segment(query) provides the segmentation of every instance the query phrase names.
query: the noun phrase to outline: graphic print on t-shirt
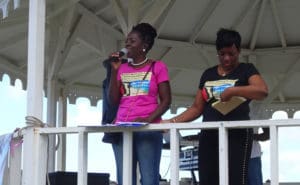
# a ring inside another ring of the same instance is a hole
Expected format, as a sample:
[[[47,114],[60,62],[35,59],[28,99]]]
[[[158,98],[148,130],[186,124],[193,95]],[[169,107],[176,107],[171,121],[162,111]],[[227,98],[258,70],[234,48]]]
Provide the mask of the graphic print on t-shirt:
[[[223,91],[227,88],[229,87],[233,87],[237,81],[237,79],[222,79],[224,80],[209,81],[205,82],[203,90],[204,89],[206,92],[207,98],[206,100],[207,102],[213,99],[218,100],[220,99],[220,96]]]
[[[136,72],[134,73],[125,73],[121,74],[121,78],[123,85],[124,90],[123,88],[124,93],[123,96],[129,96],[146,95],[148,94],[150,85],[150,81],[152,74],[152,72],[148,72],[148,73],[145,79],[143,80],[144,77],[147,72]]]

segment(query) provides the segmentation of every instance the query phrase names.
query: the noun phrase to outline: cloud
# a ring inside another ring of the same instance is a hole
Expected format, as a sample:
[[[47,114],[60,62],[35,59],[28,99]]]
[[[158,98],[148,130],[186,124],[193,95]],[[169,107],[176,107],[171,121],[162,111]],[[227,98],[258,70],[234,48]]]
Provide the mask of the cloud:
[[[18,102],[25,102],[27,93],[25,92],[27,91],[22,90],[21,86],[16,84],[18,86],[14,86],[3,84],[0,83],[0,87],[3,93],[4,94],[6,95],[5,98]]]
[[[79,125],[100,125],[102,117],[101,108],[99,107],[102,107],[102,102],[99,103],[97,107],[92,107],[91,108],[90,103],[87,99],[81,98],[83,99],[78,99],[76,105],[69,105],[69,107],[68,107],[70,111],[68,115],[68,125],[78,126]]]

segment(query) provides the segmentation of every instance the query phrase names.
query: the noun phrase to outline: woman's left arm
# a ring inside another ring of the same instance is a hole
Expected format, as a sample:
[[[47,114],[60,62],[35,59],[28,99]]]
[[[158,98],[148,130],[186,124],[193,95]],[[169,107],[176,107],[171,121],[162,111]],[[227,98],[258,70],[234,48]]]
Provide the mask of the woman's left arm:
[[[171,102],[171,90],[169,81],[165,81],[160,83],[159,83],[158,87],[159,103],[158,107],[157,107],[153,113],[148,116],[150,117],[144,118],[139,118],[136,120],[134,121],[141,121],[151,123],[155,120],[161,116],[169,109]]]
[[[250,76],[248,80],[249,85],[245,86],[240,86],[230,87],[224,90],[224,91],[221,95],[221,100],[224,101],[228,101],[234,96],[239,96],[247,98],[247,99],[260,100],[264,99],[268,94],[268,88],[265,82],[259,74],[255,74],[255,75]]]

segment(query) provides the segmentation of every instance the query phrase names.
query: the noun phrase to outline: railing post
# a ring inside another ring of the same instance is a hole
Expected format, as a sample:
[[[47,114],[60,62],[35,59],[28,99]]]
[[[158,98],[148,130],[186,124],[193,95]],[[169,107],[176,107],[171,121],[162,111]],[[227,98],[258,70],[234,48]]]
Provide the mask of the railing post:
[[[88,151],[87,153],[88,145],[88,134],[85,132],[80,132],[78,135],[78,166],[77,181],[77,185],[87,185],[87,159]]]
[[[271,168],[271,185],[278,185],[279,183],[278,174],[279,176],[278,169],[278,128],[275,124],[274,126],[270,126],[270,138],[271,162],[270,166]]]
[[[27,150],[24,150],[24,164],[22,182],[23,185],[44,185],[46,184],[47,162],[47,157],[48,139],[47,135],[41,135],[39,132],[39,128],[28,128],[30,129],[26,129],[26,133],[24,137],[24,148]]]
[[[179,146],[179,134],[177,129],[173,128],[171,129],[170,130],[170,146],[171,160],[170,158],[171,164],[171,185],[179,185]]]
[[[122,182],[123,180],[123,185],[132,185],[132,150],[133,142],[132,144],[133,139],[133,135],[132,131],[127,130],[123,132],[123,161],[122,178],[123,176]]]
[[[223,122],[221,122],[219,128],[219,184],[226,185],[228,185],[229,181],[227,180],[229,179],[228,176],[228,132],[226,127],[225,127]]]

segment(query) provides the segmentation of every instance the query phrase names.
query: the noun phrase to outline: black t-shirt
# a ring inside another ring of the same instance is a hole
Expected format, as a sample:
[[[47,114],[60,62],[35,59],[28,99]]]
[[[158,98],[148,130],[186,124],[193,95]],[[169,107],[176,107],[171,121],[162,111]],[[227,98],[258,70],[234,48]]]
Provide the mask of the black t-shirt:
[[[225,76],[220,76],[217,71],[217,66],[212,67],[206,70],[201,77],[199,86],[200,90],[204,91],[205,89],[207,95],[206,100],[205,106],[203,112],[203,121],[228,121],[245,120],[249,120],[249,113],[250,111],[249,104],[251,100],[248,99],[232,111],[225,115],[221,114],[219,111],[212,107],[212,103],[218,100],[222,91],[228,87],[235,86],[245,86],[249,84],[248,81],[251,76],[259,73],[253,64],[249,63],[240,63],[238,67],[233,71]]]

